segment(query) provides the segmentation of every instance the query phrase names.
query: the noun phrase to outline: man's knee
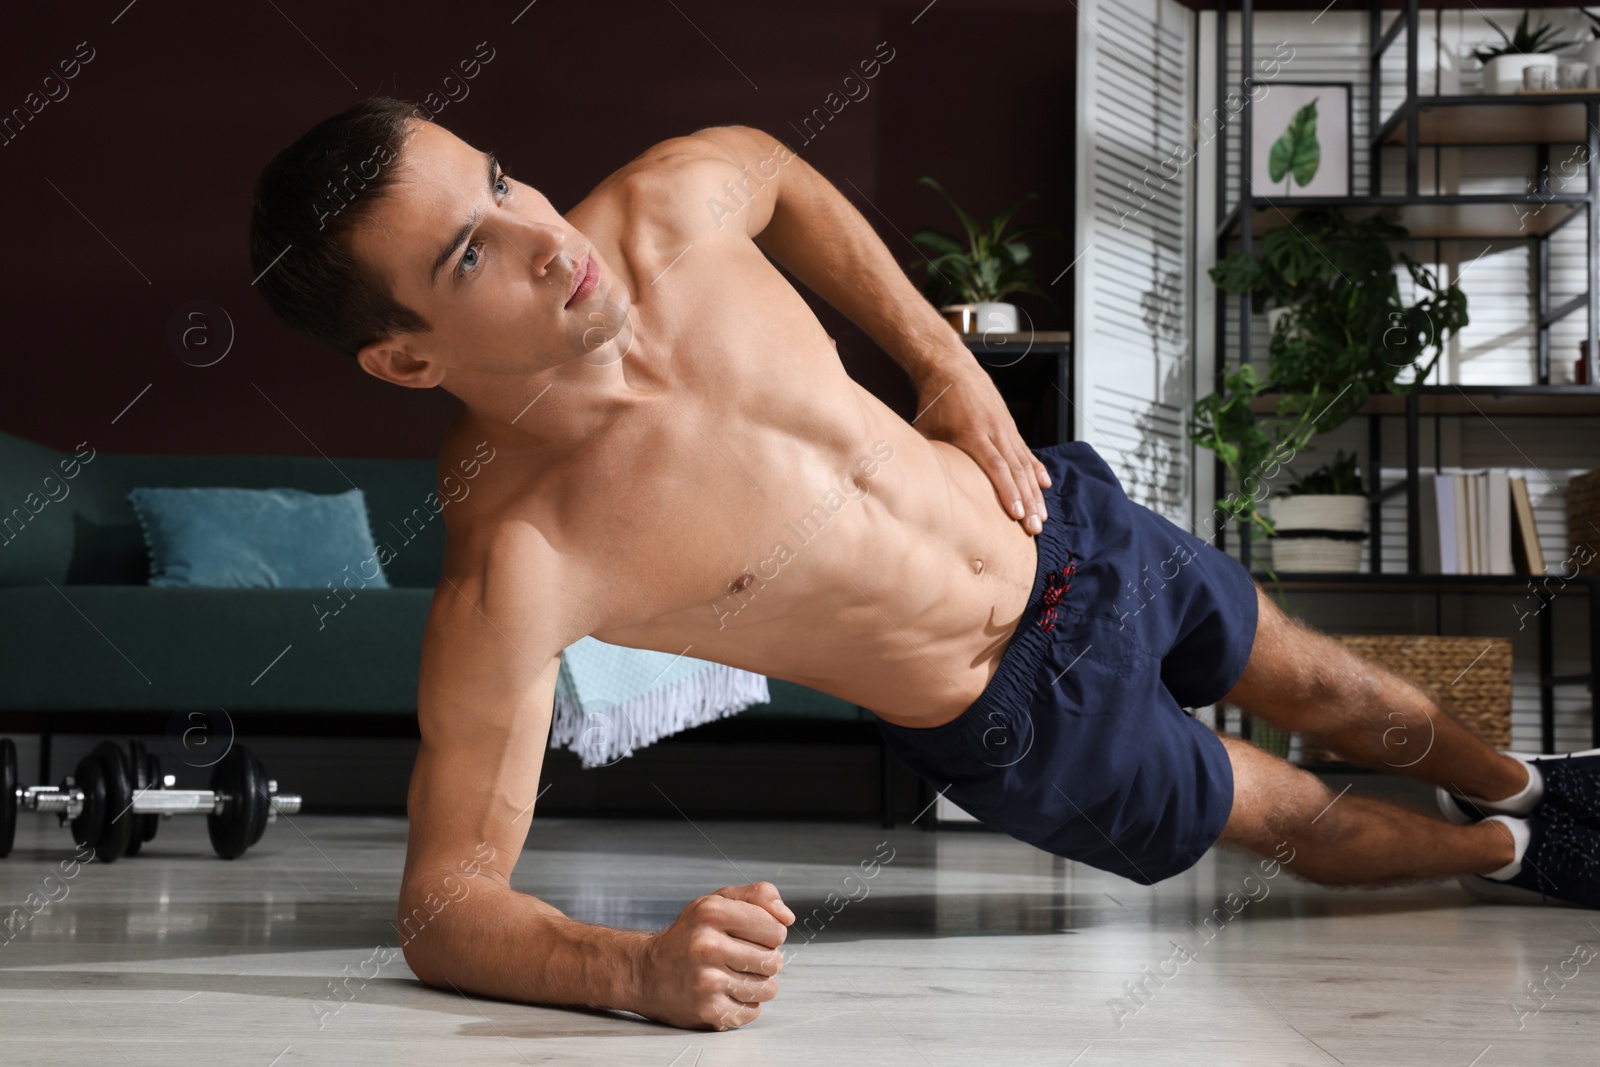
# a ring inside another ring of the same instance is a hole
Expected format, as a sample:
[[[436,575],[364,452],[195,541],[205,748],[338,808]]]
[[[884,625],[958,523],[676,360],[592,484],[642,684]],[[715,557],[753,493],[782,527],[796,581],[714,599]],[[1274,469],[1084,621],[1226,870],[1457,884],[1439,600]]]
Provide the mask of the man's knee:
[[[1253,851],[1269,853],[1277,843],[1289,840],[1295,844],[1310,843],[1316,835],[1304,832],[1321,824],[1330,803],[1338,796],[1313,774],[1240,739],[1224,736],[1234,775],[1234,807],[1223,837]]]
[[[1294,834],[1304,840],[1307,848],[1334,848],[1342,846],[1359,834],[1362,815],[1353,805],[1343,803],[1346,795],[1319,783],[1319,787],[1310,799],[1310,804],[1300,812],[1304,825]]]

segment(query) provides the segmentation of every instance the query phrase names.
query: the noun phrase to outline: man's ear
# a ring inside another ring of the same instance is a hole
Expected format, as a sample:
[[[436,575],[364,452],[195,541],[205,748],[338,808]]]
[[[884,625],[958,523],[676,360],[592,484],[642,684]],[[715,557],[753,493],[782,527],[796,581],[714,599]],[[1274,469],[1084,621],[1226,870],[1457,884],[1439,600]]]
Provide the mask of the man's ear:
[[[405,335],[386,337],[363,346],[357,353],[357,363],[368,373],[382,380],[410,388],[431,388],[439,384],[445,376],[445,368],[439,363],[416,355]]]

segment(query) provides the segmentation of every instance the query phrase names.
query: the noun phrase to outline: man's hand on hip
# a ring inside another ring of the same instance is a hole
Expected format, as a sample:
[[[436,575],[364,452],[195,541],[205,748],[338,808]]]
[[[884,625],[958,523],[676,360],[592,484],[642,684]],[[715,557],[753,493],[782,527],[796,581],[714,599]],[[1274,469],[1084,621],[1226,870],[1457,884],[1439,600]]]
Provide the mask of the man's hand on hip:
[[[1010,413],[989,375],[976,365],[925,377],[918,387],[918,413],[912,423],[926,438],[945,441],[967,452],[990,477],[1002,507],[1030,533],[1038,534],[1047,515],[1041,488],[1051,485],[1046,468],[1025,444]]]
[[[672,925],[648,941],[643,958],[643,1002],[639,1011],[652,1019],[686,1028],[725,1030],[752,1022],[759,1014],[763,1003],[772,1000],[779,990],[776,977],[784,962],[779,950],[795,917],[770,882],[724,888],[691,902]]]

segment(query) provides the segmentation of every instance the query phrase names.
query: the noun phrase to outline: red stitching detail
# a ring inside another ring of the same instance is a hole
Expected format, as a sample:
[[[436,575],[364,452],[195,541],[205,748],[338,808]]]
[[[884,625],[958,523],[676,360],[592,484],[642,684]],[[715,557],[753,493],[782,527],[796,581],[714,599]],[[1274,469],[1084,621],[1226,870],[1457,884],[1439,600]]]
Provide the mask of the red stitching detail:
[[[1052,632],[1058,616],[1058,609],[1066,594],[1070,591],[1072,578],[1076,572],[1076,559],[1069,554],[1069,561],[1058,573],[1054,571],[1048,572],[1046,576],[1046,585],[1042,597],[1043,608],[1037,620],[1039,626],[1043,632]]]

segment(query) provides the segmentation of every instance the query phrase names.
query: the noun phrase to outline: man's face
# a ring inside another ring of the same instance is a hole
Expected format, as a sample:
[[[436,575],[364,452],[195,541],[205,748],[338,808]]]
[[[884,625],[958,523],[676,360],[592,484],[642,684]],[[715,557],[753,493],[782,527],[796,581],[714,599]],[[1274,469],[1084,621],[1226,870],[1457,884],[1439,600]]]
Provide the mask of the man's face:
[[[403,384],[437,384],[436,372],[523,375],[589,355],[601,341],[616,334],[629,301],[627,290],[604,263],[584,234],[569,226],[540,192],[505,175],[492,156],[481,153],[438,125],[414,120],[412,134],[401,151],[397,178],[353,236],[353,250],[387,279],[395,299],[419,313],[434,329],[425,333],[400,335],[362,349],[361,363],[369,371],[411,372],[425,360],[435,373]]]

